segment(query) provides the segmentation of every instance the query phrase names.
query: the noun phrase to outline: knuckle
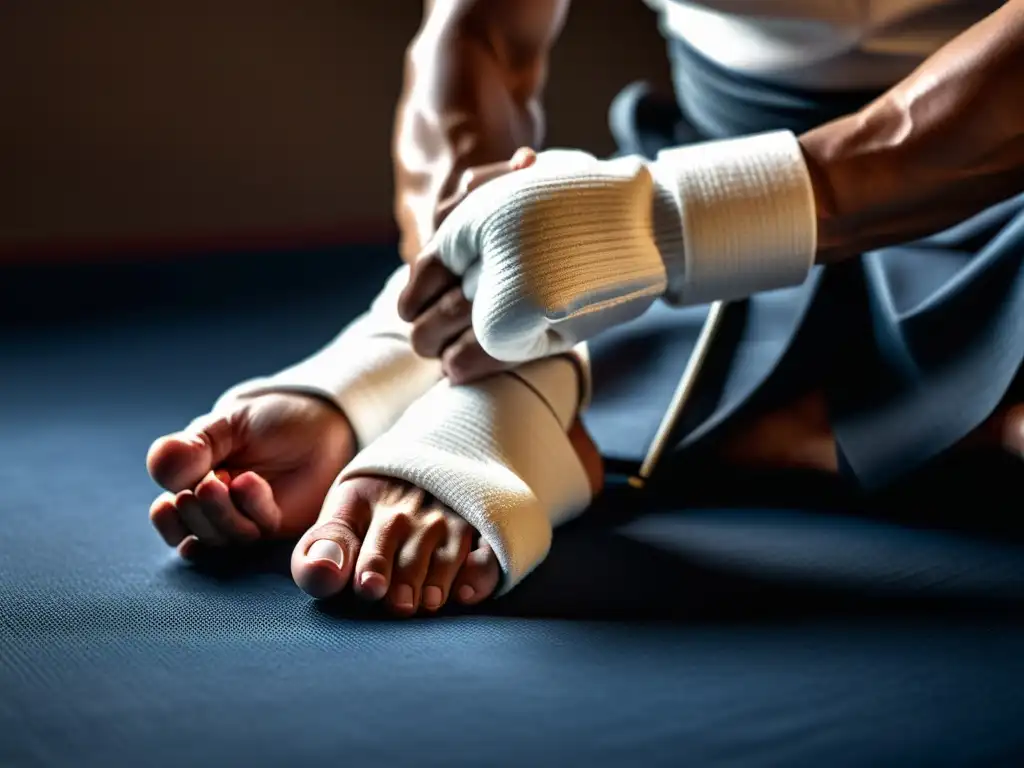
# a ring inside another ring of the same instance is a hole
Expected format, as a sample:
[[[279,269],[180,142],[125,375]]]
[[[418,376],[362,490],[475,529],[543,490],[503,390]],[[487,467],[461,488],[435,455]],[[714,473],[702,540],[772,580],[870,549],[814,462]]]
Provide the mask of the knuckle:
[[[371,572],[381,574],[386,576],[391,573],[391,560],[376,550],[372,550],[360,557],[360,567],[363,572]]]
[[[460,174],[457,190],[460,197],[467,195],[473,189],[477,182],[477,174],[474,169],[467,169]]]
[[[433,229],[438,229],[443,223],[452,209],[451,205],[446,202],[439,204],[435,210],[433,217]]]
[[[416,512],[424,506],[427,494],[423,489],[405,481],[391,480],[393,504],[401,509],[412,520]]]
[[[449,528],[449,522],[446,516],[439,509],[435,509],[426,513],[423,517],[421,525],[424,532],[435,537],[442,536],[448,532]]]
[[[439,301],[438,306],[439,311],[449,318],[460,318],[466,316],[471,309],[471,304],[464,294],[461,287],[457,287],[447,292]]]
[[[195,498],[205,505],[213,507],[218,507],[221,500],[220,494],[218,492],[218,481],[209,476],[199,482],[194,491]]]
[[[423,546],[422,542],[418,542],[413,546],[405,546],[398,552],[395,562],[395,570],[398,581],[417,582],[423,578],[426,567],[431,555],[431,550],[427,547]]]
[[[410,342],[414,350],[418,355],[426,357],[430,355],[430,349],[431,329],[429,323],[422,321],[417,321],[413,326],[410,332]]]
[[[403,509],[392,511],[387,519],[382,522],[380,526],[380,538],[384,539],[399,536],[406,536],[412,530],[414,525],[412,512]]]
[[[452,546],[447,546],[438,549],[433,555],[431,573],[430,577],[436,581],[440,581],[444,575],[450,578],[454,577],[453,567],[462,563],[464,559],[464,555],[459,548]]]
[[[329,539],[350,546],[359,542],[361,537],[349,521],[341,519],[334,519],[323,523],[307,534],[310,542],[322,539]]]
[[[175,495],[168,492],[164,492],[157,496],[151,504],[149,512],[151,518],[164,513],[168,509],[174,509]]]
[[[443,364],[449,375],[462,375],[465,371],[466,366],[469,361],[469,356],[468,352],[469,344],[464,341],[457,341],[450,346],[443,355]]]

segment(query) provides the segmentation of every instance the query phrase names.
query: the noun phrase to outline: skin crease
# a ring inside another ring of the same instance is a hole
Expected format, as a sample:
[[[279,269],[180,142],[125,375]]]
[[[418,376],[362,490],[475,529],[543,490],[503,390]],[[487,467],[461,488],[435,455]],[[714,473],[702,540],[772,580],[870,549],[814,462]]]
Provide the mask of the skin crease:
[[[889,92],[857,113],[828,123],[799,137],[812,180],[818,217],[818,263],[829,265],[872,249],[908,241],[945,229],[1024,189],[1024,99],[1020,98],[1020,73],[1024,71],[1024,0],[1013,0],[951,41]],[[440,280],[430,257],[416,264],[401,310],[404,318],[415,324],[430,323],[424,316],[438,296],[429,289]],[[500,147],[484,131],[502,117],[495,105],[507,103],[493,94],[512,77],[491,76],[485,69],[478,87],[491,95],[478,104],[476,146]],[[454,68],[459,53],[429,47],[447,37],[427,34],[418,45],[434,52],[432,57],[422,53],[415,59],[422,65],[410,82],[432,82]],[[524,3],[524,16],[534,23],[547,19],[548,30],[531,29],[531,40],[553,43],[564,17],[565,3]],[[450,34],[462,37],[484,34],[489,41],[505,16],[495,15],[470,26],[460,21],[462,16],[442,15],[435,24],[459,30]],[[519,115],[539,110],[524,105],[540,103],[542,79],[535,80],[535,91],[505,91],[507,99],[520,104]],[[450,3],[449,14],[460,8],[465,16],[487,13],[488,3]],[[546,71],[548,49],[538,46],[533,53],[536,63],[525,71]],[[402,166],[401,143],[396,144],[396,164]],[[414,193],[399,186],[398,201]],[[436,351],[425,347],[419,354],[436,357]],[[411,248],[417,241],[411,234],[406,241]],[[502,63],[498,56],[491,56],[496,67]],[[547,17],[536,10],[545,5]],[[442,132],[434,138],[444,144]],[[439,163],[437,177],[445,175]]]
[[[345,416],[322,401],[304,395],[267,395],[227,405],[227,414],[202,416],[182,432],[156,440],[148,457],[150,473],[167,490],[154,502],[150,517],[162,536],[186,556],[259,539],[293,535],[320,520],[300,541],[293,564],[295,579],[311,594],[324,597],[351,584],[357,595],[382,602],[399,615],[436,610],[432,589],[471,606],[489,595],[498,582],[497,565],[482,546],[469,552],[465,526],[410,485],[366,476],[338,486],[332,482],[355,449]],[[946,227],[1024,188],[1024,119],[1019,76],[1024,69],[1024,0],[1010,0],[1000,11],[954,40],[903,83],[865,109],[800,136],[818,203],[819,262],[831,263],[883,244],[899,242]],[[402,231],[402,256],[415,261],[441,219],[473,184],[486,177],[477,167],[505,163],[521,147],[540,147],[545,122],[541,105],[549,51],[564,23],[568,0],[453,0],[427,3],[426,19],[407,53],[405,84],[394,127],[395,213]],[[819,393],[810,393],[789,406],[734,426],[717,447],[725,460],[768,467],[804,467],[835,471],[835,453],[824,402]],[[481,353],[468,325],[468,303],[448,294],[457,281],[416,262],[416,279],[433,282],[412,315],[430,317],[426,309],[444,299],[443,333],[432,332],[429,322],[414,329],[416,347],[441,358],[451,379],[464,382],[502,366]],[[447,535],[458,544],[437,584],[431,583],[422,547],[403,560],[395,537],[376,534],[400,526],[423,537]],[[1024,406],[1003,408],[964,443],[998,444],[1024,454]],[[595,490],[602,485],[600,456],[578,422],[569,433]],[[310,557],[309,547],[328,527],[346,547],[343,565]],[[320,509],[319,503],[332,487],[337,506]]]
[[[830,122],[799,137],[812,180],[818,216],[818,263],[836,263],[877,247],[906,241],[944,229],[1024,189],[1024,99],[1020,98],[1020,73],[1024,71],[1024,0],[1011,0],[994,13],[954,39],[885,95],[855,114]],[[407,57],[406,86],[395,126],[396,204],[407,254],[427,245],[414,223],[428,218],[432,196],[445,189],[471,152],[475,161],[510,155],[519,145],[513,137],[530,134],[525,145],[537,148],[544,120],[540,106],[549,53],[564,23],[568,2],[553,0],[506,2],[465,0],[429,4],[427,18]],[[813,392],[788,407],[755,419],[724,439],[720,451],[731,460],[783,466],[809,466],[835,472],[835,450],[822,395]],[[403,318],[417,326],[430,325],[432,304],[459,282],[429,256],[417,262],[399,307]],[[446,370],[452,380],[469,381],[496,368],[472,338],[469,303],[462,308],[465,333],[456,352],[468,363]],[[978,432],[1015,450],[1021,431],[1020,421],[1001,410]],[[416,351],[427,356],[453,357],[453,351],[422,344]],[[433,131],[413,133],[412,126],[433,126]],[[428,327],[417,336],[431,337]]]
[[[410,263],[424,247],[437,224],[436,212],[455,190],[461,173],[472,167],[507,161],[521,147],[539,147],[543,137],[544,119],[540,102],[547,71],[547,53],[563,27],[569,4],[567,0],[452,0],[427,2],[423,25],[406,52],[404,85],[396,113],[392,146],[396,193],[395,212],[401,234],[401,254]]]
[[[183,431],[155,440],[147,458],[150,475],[166,489],[151,505],[150,520],[167,544],[188,560],[198,560],[260,540],[301,537],[292,557],[292,573],[297,584],[311,596],[327,598],[349,587],[361,598],[380,602],[400,617],[439,610],[449,600],[472,606],[489,597],[499,583],[500,571],[494,554],[465,521],[410,484],[385,478],[357,477],[337,485],[335,479],[357,450],[351,425],[335,406],[313,396],[277,393],[227,401],[216,412],[197,418]],[[532,163],[536,155],[525,150],[508,161],[472,168],[461,174],[456,191],[437,208],[439,220],[469,192],[492,179]],[[568,436],[585,470],[593,495],[603,486],[602,461],[591,440],[577,423]],[[314,542],[330,541],[326,550]]]
[[[818,207],[819,263],[833,263],[873,249],[912,240],[942,230],[1024,190],[1024,101],[1021,97],[1021,74],[1024,70],[1024,0],[1012,0],[940,49],[905,80],[856,114],[831,122],[799,137],[812,175]]]

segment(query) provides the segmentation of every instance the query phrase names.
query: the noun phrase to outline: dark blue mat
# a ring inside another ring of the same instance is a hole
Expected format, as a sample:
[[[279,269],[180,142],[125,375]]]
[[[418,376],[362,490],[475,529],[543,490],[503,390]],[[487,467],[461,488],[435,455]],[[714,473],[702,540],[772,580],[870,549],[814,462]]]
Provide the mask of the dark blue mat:
[[[50,322],[33,329],[7,324],[0,336],[0,766],[160,766],[399,765],[904,766],[1020,765],[1024,758],[1024,550],[1010,531],[969,525],[998,501],[990,488],[948,500],[946,509],[907,506],[905,519],[836,505],[801,511],[791,502],[713,509],[713,494],[694,495],[689,509],[668,496],[639,500],[614,487],[591,518],[562,532],[547,563],[516,592],[476,614],[397,622],[347,603],[320,607],[301,595],[286,576],[287,547],[266,547],[233,562],[201,569],[180,564],[150,529],[145,512],[157,490],[145,475],[144,453],[152,437],[180,427],[231,382],[290,362],[325,341],[363,305],[390,264],[324,254],[284,259],[220,295],[238,261],[147,269],[88,270],[48,285],[32,270],[2,275],[9,319],[28,314]],[[281,284],[303,289],[287,302]]]

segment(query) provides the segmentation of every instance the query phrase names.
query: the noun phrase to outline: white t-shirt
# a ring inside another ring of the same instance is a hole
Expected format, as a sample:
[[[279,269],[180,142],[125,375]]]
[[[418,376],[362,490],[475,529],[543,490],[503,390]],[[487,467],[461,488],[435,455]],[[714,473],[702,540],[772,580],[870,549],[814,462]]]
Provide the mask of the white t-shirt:
[[[922,61],[951,39],[1002,5],[1005,0],[644,0],[661,15],[663,32],[672,37],[680,38],[710,60],[735,71],[789,85],[825,89],[882,89],[909,75]]]

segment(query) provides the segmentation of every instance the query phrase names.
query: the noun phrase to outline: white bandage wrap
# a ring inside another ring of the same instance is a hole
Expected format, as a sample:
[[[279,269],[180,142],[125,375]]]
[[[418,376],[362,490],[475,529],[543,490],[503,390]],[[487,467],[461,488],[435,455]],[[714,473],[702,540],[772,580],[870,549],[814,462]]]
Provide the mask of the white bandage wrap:
[[[678,304],[695,304],[744,298],[760,292],[798,285],[805,280],[814,262],[817,234],[815,201],[809,173],[797,137],[789,131],[778,131],[741,138],[704,143],[662,151],[650,169],[663,196],[670,196],[681,213],[681,243],[664,253],[668,276],[667,302]]]
[[[408,280],[408,268],[403,266],[393,274],[368,311],[354,321],[324,348],[308,358],[271,376],[246,381],[230,389],[218,400],[219,404],[236,397],[276,392],[301,392],[325,398],[343,411],[351,424],[359,446],[368,445],[390,427],[412,402],[429,390],[442,377],[441,362],[422,358],[413,351],[410,341],[410,325],[399,318],[397,311],[398,297]]]
[[[544,559],[550,547],[553,528],[584,511],[592,497],[589,479],[567,435],[580,407],[582,390],[579,365],[563,356],[527,364],[513,372],[493,376],[472,385],[452,387],[445,379],[416,401],[386,433],[358,454],[341,476],[375,475],[405,480],[428,492],[472,524],[493,548],[503,571],[502,594],[516,585]]]
[[[603,161],[580,151],[552,150],[540,153],[534,165],[490,182],[471,193],[443,223],[434,242],[441,259],[454,273],[464,276],[464,290],[474,294],[473,323],[479,342],[490,355],[506,361],[520,362],[558,353],[645,312],[659,298],[689,304],[746,297],[758,292],[800,284],[810,272],[816,248],[816,216],[810,177],[795,135],[781,131],[739,139],[705,143],[663,152],[654,163],[632,156]]]
[[[666,289],[665,269],[651,233],[653,181],[642,158],[626,157],[604,162],[583,151],[549,150],[539,154],[535,165],[492,181],[471,193],[441,225],[435,241],[440,257],[455,274],[466,276],[463,289],[474,295],[473,323],[480,346],[497,359],[518,363],[564,352],[609,326],[632,320],[648,309]]]

